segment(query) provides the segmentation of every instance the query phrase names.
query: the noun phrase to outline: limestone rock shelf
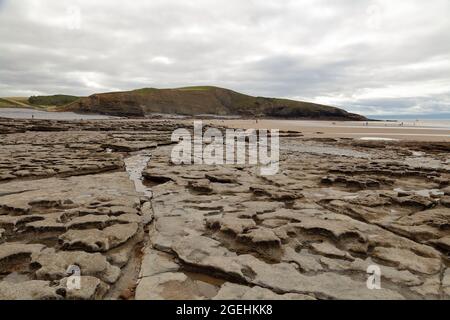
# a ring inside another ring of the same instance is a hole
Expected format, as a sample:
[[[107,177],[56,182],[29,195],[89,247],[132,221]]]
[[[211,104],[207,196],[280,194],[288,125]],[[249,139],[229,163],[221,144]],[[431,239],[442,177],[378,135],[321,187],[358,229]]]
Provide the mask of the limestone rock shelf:
[[[70,121],[0,120],[0,299],[363,299],[450,299],[450,206],[448,150],[443,144],[391,142],[362,142],[346,139],[319,140],[291,135],[281,137],[280,170],[276,175],[261,177],[256,168],[246,165],[173,165],[170,159],[170,135],[175,128],[191,125],[176,121],[132,120]],[[369,290],[366,285],[369,265],[379,265],[382,277],[380,290]],[[81,271],[81,290],[69,290],[67,269],[75,264]],[[148,155],[151,161],[133,161],[138,154]],[[132,163],[139,165],[137,172],[126,168]]]

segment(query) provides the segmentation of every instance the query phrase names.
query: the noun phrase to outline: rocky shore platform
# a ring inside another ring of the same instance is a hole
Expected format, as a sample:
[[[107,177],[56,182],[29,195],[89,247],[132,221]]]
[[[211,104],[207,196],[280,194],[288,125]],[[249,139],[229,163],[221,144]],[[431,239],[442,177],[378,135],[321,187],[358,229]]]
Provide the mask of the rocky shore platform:
[[[171,134],[177,128],[190,126],[175,120],[98,120],[76,121],[24,120],[0,119],[0,299],[329,299],[450,299],[450,142],[363,141],[346,138],[313,138],[289,131],[280,133],[280,170],[276,175],[260,176],[258,168],[248,165],[174,165],[171,161]],[[367,287],[369,266],[378,266],[381,275],[380,290]],[[69,289],[70,266],[77,266],[81,272],[80,289]]]

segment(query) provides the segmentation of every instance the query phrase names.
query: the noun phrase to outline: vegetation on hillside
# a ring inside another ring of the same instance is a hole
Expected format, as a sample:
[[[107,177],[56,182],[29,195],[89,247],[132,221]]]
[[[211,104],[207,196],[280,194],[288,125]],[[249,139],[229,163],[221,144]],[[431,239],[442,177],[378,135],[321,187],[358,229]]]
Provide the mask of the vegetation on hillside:
[[[16,107],[18,105],[16,104],[11,102],[4,99],[0,98],[0,108]]]
[[[79,97],[67,95],[53,95],[49,96],[32,96],[28,98],[28,102],[33,105],[52,106],[63,106],[68,104],[74,102],[79,99]]]
[[[24,97],[2,97],[4,98],[0,98],[0,108],[31,108],[33,107],[29,105],[27,101],[28,98]]]

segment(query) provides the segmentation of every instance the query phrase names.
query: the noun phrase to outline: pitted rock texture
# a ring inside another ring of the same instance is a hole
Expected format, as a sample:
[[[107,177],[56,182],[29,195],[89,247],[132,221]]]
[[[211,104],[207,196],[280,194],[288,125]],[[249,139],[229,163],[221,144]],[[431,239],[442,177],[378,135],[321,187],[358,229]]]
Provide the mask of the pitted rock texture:
[[[130,153],[143,149],[153,149],[159,145],[171,144],[170,135],[176,124],[163,123],[66,121],[16,120],[0,120],[3,128],[14,128],[8,134],[1,134],[0,165],[0,299],[87,299],[120,298],[125,290],[134,290],[139,273],[141,257],[140,251],[145,237],[144,226],[150,222],[153,212],[149,202],[142,198],[126,171],[124,160]],[[74,289],[69,286],[74,280],[74,267],[80,270],[80,289]]]
[[[346,139],[308,139],[295,134],[281,134],[279,173],[269,176],[259,176],[259,168],[249,165],[174,165],[170,158],[172,130],[185,126],[191,130],[191,123],[165,120],[114,120],[82,121],[0,120],[0,293],[0,299],[364,299],[450,299],[450,209],[448,204],[450,171],[448,158],[450,146],[444,143],[377,142]],[[381,270],[381,290],[369,290],[367,269],[376,265]],[[80,289],[71,289],[74,265],[81,271]],[[123,161],[142,154],[145,162]],[[139,170],[143,162],[142,182]]]
[[[154,212],[154,223],[150,231],[150,245],[156,250],[165,253],[181,266],[181,270],[194,270],[215,278],[205,281],[220,290],[212,299],[449,299],[448,290],[441,277],[449,267],[448,254],[450,211],[445,205],[445,187],[450,176],[446,153],[439,148],[428,150],[427,156],[435,166],[431,168],[424,162],[417,166],[408,148],[399,143],[395,144],[371,143],[369,147],[346,140],[321,141],[290,139],[282,139],[280,166],[278,174],[271,176],[260,176],[256,167],[228,165],[220,166],[192,165],[177,166],[170,163],[170,147],[160,147],[153,152],[151,161],[144,172],[144,177],[151,187],[154,195],[151,201]],[[172,268],[159,270],[157,279],[151,274],[141,279],[137,287],[139,292],[151,284],[151,288],[166,294],[146,298],[165,298],[171,290],[162,274],[173,280],[175,287],[190,280]],[[368,268],[375,265],[381,270],[381,290],[371,290],[367,288]],[[200,295],[192,288],[191,297],[197,299]]]

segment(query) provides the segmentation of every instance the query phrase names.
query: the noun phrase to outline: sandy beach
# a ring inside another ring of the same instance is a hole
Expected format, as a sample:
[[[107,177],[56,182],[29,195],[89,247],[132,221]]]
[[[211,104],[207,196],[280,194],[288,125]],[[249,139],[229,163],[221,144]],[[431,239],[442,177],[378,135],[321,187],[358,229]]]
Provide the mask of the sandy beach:
[[[303,120],[257,120],[234,120],[208,120],[207,123],[218,126],[224,125],[231,128],[278,129],[281,131],[294,131],[302,133],[305,137],[348,138],[372,140],[394,139],[398,140],[419,141],[445,141],[450,142],[450,121],[403,121],[394,122],[382,121],[357,122],[347,121],[325,121]]]

